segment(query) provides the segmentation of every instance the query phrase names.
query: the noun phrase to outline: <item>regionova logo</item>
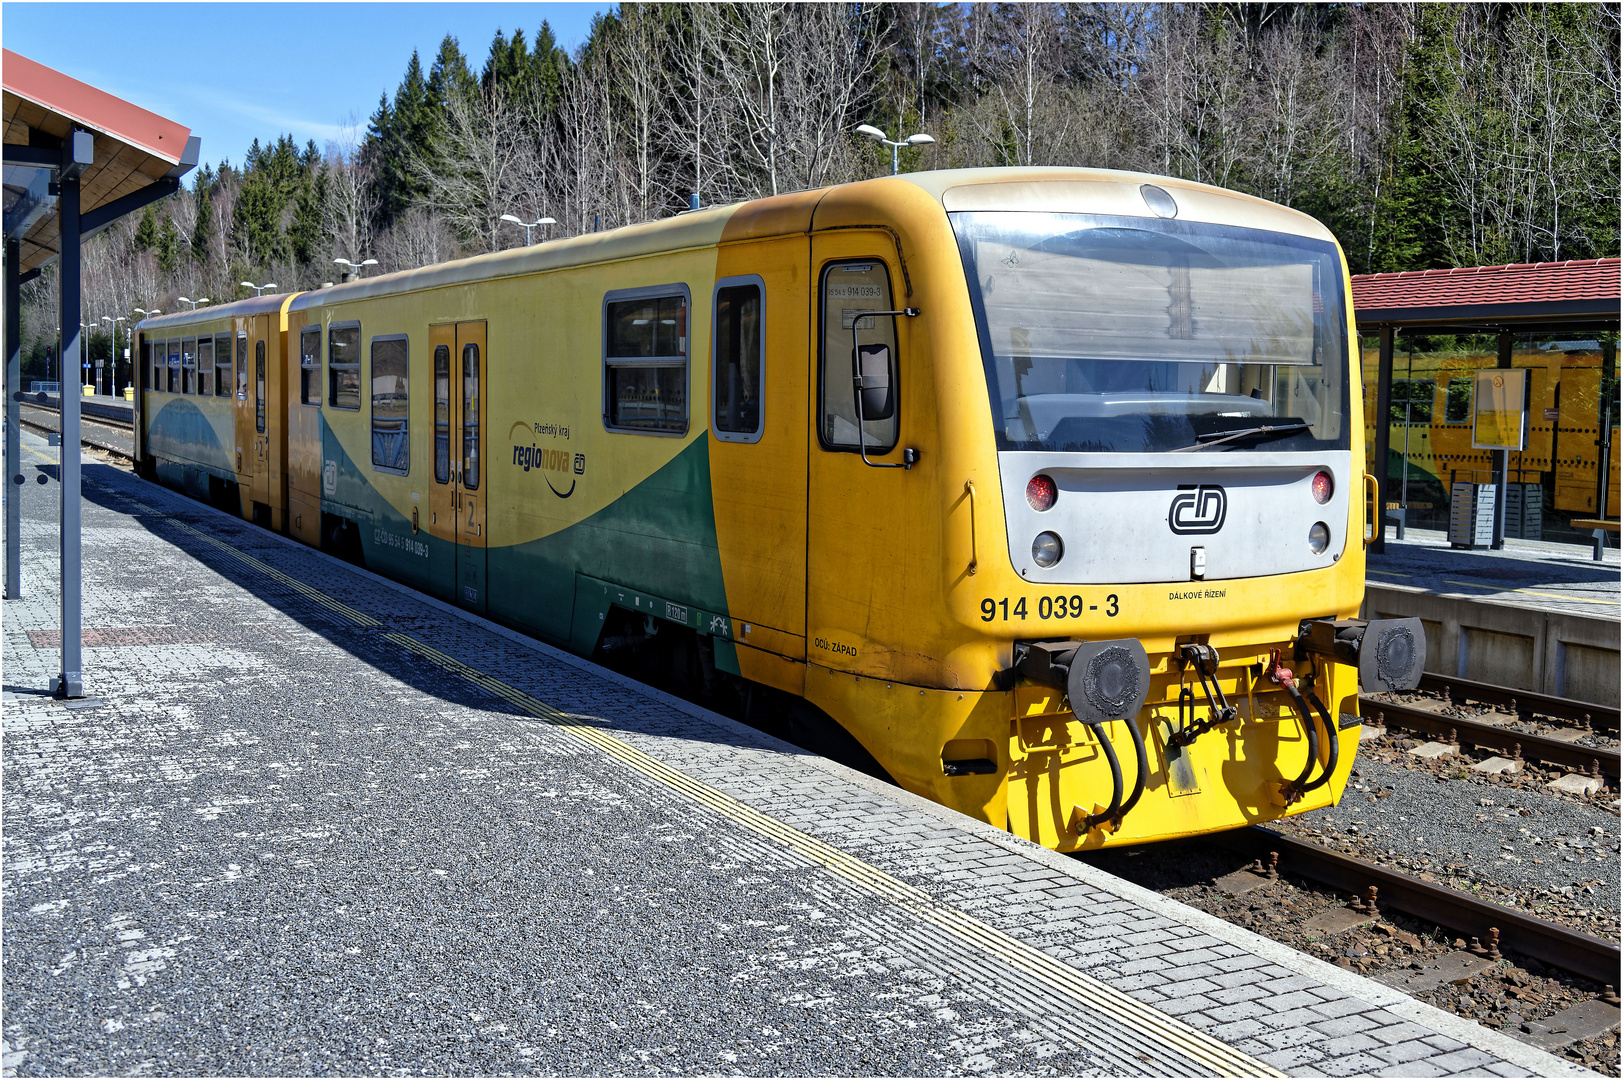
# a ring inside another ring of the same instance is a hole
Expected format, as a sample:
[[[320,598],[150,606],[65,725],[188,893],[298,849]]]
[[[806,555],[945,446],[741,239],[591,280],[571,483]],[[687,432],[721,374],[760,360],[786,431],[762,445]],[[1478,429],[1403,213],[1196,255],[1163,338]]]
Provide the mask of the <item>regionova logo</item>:
[[[1174,496],[1169,508],[1168,523],[1172,532],[1181,535],[1203,535],[1214,534],[1221,530],[1226,519],[1227,501],[1225,488],[1215,484],[1179,485],[1179,493]]]
[[[586,454],[562,449],[543,447],[533,442],[526,444],[515,441],[513,447],[512,464],[521,468],[525,473],[538,472],[555,496],[566,499],[574,493],[578,477],[583,476],[586,470]],[[543,431],[543,426],[516,422],[510,431],[510,439],[521,430],[527,434],[533,431]],[[568,478],[568,487],[561,491],[551,478],[553,474],[560,476],[558,483],[562,483],[564,478]],[[544,430],[548,434],[559,432],[555,426],[547,426]],[[563,429],[563,437],[567,438],[567,429]]]

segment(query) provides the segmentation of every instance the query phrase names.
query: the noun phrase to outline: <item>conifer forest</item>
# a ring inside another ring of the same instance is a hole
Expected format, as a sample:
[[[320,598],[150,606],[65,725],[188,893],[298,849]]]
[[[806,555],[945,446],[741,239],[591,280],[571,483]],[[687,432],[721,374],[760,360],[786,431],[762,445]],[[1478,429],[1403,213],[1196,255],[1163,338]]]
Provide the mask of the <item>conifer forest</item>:
[[[524,244],[526,232],[500,217],[555,218],[536,241],[678,214],[694,192],[706,206],[888,174],[891,150],[854,132],[869,123],[896,137],[928,132],[937,142],[901,151],[901,170],[1045,164],[1140,170],[1246,191],[1315,215],[1338,235],[1354,273],[1615,256],[1619,253],[1619,6],[1614,3],[1189,3],[768,3],[620,4],[572,54],[559,47],[549,26],[499,28],[485,48],[447,36],[434,56],[403,56],[399,86],[374,104],[355,102],[350,138],[318,147],[269,130],[240,161],[216,161],[193,170],[186,189],[95,237],[84,250],[85,312],[129,315],[134,307],[174,310],[179,296],[227,301],[247,294],[245,279],[303,290],[336,280],[334,259],[376,259],[381,273]],[[24,372],[44,377],[44,347],[55,342],[55,277],[50,271],[24,289]],[[90,339],[90,357],[109,355],[105,329]]]

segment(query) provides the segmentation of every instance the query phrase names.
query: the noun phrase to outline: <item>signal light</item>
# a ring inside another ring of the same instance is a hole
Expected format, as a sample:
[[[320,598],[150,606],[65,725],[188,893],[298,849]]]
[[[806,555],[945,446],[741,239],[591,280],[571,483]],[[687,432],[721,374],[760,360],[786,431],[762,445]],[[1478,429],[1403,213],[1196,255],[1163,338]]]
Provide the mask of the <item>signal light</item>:
[[[1312,477],[1311,486],[1312,493],[1317,503],[1324,504],[1328,502],[1334,492],[1334,484],[1332,475],[1327,470],[1320,470]]]
[[[1057,486],[1054,480],[1046,475],[1040,474],[1033,477],[1027,484],[1026,495],[1029,505],[1038,512],[1048,511],[1054,504],[1057,497]]]

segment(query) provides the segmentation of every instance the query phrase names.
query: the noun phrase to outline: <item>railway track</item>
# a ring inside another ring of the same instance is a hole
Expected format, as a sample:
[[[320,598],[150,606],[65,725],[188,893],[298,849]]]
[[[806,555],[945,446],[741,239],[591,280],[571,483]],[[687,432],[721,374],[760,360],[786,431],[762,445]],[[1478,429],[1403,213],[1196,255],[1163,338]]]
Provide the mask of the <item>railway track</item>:
[[[81,414],[81,442],[85,445],[127,458],[132,455],[133,421],[98,414]],[[41,403],[32,399],[32,395],[19,395],[20,402],[19,421],[22,425],[47,434],[56,434],[60,431],[59,407],[53,403]]]
[[[1616,983],[1622,960],[1618,944],[1524,913],[1269,829],[1255,826],[1215,837],[1221,843],[1259,861],[1276,872],[1292,873],[1362,900],[1374,889],[1374,907],[1395,910],[1485,943],[1497,938],[1497,947],[1606,985]]]
[[[1552,736],[1520,731],[1481,719],[1454,717],[1366,696],[1360,698],[1360,711],[1365,718],[1374,718],[1378,723],[1435,736],[1444,741],[1499,751],[1514,759],[1529,758],[1585,775],[1607,777],[1615,786],[1619,779],[1619,750],[1581,745]]]
[[[1531,714],[1562,721],[1577,723],[1587,721],[1595,730],[1618,734],[1620,723],[1620,709],[1616,706],[1600,705],[1547,695],[1532,691],[1483,683],[1459,677],[1428,673],[1422,674],[1419,690],[1443,695],[1456,704],[1472,702],[1506,708],[1519,717]]]

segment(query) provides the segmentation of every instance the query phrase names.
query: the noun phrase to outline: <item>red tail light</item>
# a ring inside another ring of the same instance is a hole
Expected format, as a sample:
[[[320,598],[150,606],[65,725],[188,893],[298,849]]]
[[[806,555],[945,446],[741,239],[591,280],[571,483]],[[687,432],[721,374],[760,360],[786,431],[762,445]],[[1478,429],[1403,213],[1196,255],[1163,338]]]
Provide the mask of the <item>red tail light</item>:
[[[1328,502],[1334,492],[1334,484],[1332,476],[1328,471],[1321,470],[1312,477],[1311,486],[1313,496],[1320,505]]]
[[[1031,479],[1027,484],[1026,495],[1028,502],[1034,510],[1041,512],[1049,509],[1054,505],[1057,495],[1057,486],[1053,480],[1046,475],[1039,474]]]

